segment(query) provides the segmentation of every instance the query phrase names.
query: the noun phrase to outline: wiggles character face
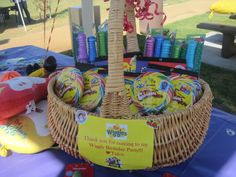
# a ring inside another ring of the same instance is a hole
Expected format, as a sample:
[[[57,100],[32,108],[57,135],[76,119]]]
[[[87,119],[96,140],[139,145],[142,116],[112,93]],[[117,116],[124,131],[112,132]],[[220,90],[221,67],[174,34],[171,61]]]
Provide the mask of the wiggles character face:
[[[132,101],[132,88],[134,80],[133,78],[125,78],[125,83],[126,95],[128,99],[130,102],[129,102],[131,105]]]
[[[74,106],[76,106],[77,105],[79,100],[83,93],[83,87],[84,87],[83,83],[83,79],[80,75],[76,75],[69,73],[65,72],[65,73],[60,74],[57,78],[55,85],[55,90],[58,96],[65,102]]]
[[[132,89],[134,81],[134,78],[126,77],[125,79],[125,83],[126,95],[129,101],[129,107],[131,111],[133,114],[137,114],[139,111],[139,109],[134,105],[133,98],[133,93]]]
[[[89,74],[84,74],[83,77],[84,78],[85,90],[88,89],[90,89],[94,87],[98,87],[105,86],[105,82],[103,78],[103,77],[96,73],[87,73]]]
[[[113,166],[114,167],[121,168],[122,164],[121,160],[120,160],[116,157],[111,157],[106,159],[106,163],[108,163],[108,166]]]
[[[42,78],[32,77],[18,77],[14,78],[5,82],[7,84],[8,84],[11,89],[15,91],[20,91],[28,89],[33,87],[33,84],[41,84],[46,83],[46,79]]]
[[[105,90],[105,83],[102,77],[96,73],[89,73],[84,75],[85,87],[85,91],[83,96],[81,100],[80,99],[80,104],[81,108],[86,109],[84,110],[90,111],[94,110],[97,106],[99,106],[102,100]]]
[[[173,100],[170,104],[167,109],[168,112],[174,112],[178,110],[182,110],[191,105],[193,105],[193,103],[195,99],[195,94],[194,89],[195,89],[194,85],[192,81],[188,79],[181,79],[177,80],[171,81],[174,86],[175,90],[175,94]]]
[[[134,82],[133,92],[134,94],[134,98],[136,102],[143,106],[145,111],[157,113],[158,112],[164,107],[167,105],[170,99],[168,97],[172,96],[172,94],[168,95],[171,86],[170,82],[167,77],[159,73],[145,73],[145,74],[141,76],[137,79]]]
[[[193,89],[190,85],[186,84],[181,84],[181,83],[177,86],[179,87],[175,87],[175,98],[174,100],[178,102],[180,104],[186,107],[186,106],[194,104],[193,103],[194,97],[193,93]]]

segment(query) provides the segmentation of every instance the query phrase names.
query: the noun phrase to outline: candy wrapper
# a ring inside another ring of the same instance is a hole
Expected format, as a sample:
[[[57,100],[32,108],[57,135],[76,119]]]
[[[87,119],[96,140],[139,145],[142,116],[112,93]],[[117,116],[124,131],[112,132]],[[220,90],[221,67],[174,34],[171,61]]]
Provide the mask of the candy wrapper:
[[[80,101],[80,108],[85,109],[83,110],[91,111],[95,110],[101,103],[104,95],[105,89],[105,82],[104,78],[100,75],[96,73],[96,71],[94,71],[94,72],[89,70],[89,71],[84,73],[83,75],[84,81],[84,94]]]
[[[201,91],[201,86],[198,80],[192,80],[191,77],[187,76],[178,76],[171,79],[171,82],[175,90],[173,99],[168,106],[166,110],[166,112],[175,112],[177,111],[186,109],[188,107],[193,105],[197,100]]]
[[[54,90],[56,94],[60,99],[66,103],[76,107],[79,103],[79,101],[83,94],[84,86],[82,74],[78,69],[70,67],[63,69],[56,77],[56,81],[54,86]]]
[[[47,96],[47,91],[48,79],[43,78],[31,77],[16,77],[11,79],[4,82],[0,82],[0,121],[4,119],[11,118],[11,117],[20,113],[24,111],[34,103],[46,98]]]
[[[159,113],[166,108],[166,107],[170,102],[174,93],[174,90],[168,77],[160,73],[156,72],[148,72],[141,75],[134,80],[134,83],[132,89],[133,99],[136,106],[141,108],[141,112],[144,114],[155,114]]]
[[[132,88],[134,81],[135,78],[131,77],[125,77],[125,84],[126,92],[129,102],[129,107],[133,115],[136,115],[139,111],[139,110],[134,103],[132,96],[133,96],[132,92]]]
[[[86,163],[81,163],[77,164],[68,164],[66,167],[65,173],[64,177],[76,177],[77,174],[77,177],[80,175],[80,176],[85,177],[94,177],[94,170],[92,166],[90,164]]]

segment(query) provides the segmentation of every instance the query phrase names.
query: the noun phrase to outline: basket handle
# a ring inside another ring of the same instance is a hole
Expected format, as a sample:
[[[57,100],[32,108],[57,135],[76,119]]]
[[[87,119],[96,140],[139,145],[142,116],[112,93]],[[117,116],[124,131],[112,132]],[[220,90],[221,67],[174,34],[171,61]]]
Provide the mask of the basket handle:
[[[133,31],[131,33],[127,32],[126,34],[127,38],[127,52],[138,52],[140,51],[137,38],[136,25],[134,9],[134,5],[130,4],[131,3],[126,3],[126,6],[125,11],[127,15],[128,21],[131,22],[131,23],[133,27]]]
[[[124,83],[123,58],[123,19],[125,0],[111,0],[109,12],[108,29],[108,76],[105,90],[105,94],[101,108],[100,113],[100,117],[121,118],[131,118],[131,113],[128,104],[128,99],[126,95],[125,87]]]

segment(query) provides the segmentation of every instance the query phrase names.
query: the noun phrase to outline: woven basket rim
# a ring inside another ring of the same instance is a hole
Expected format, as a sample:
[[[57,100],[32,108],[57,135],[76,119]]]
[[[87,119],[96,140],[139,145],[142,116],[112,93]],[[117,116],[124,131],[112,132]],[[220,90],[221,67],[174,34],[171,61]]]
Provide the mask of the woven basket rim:
[[[187,114],[197,107],[203,102],[210,97],[212,100],[212,95],[211,90],[208,84],[204,80],[200,79],[199,79],[201,84],[203,93],[199,100],[191,106],[187,107],[186,109],[177,111],[172,113],[165,113],[151,116],[154,118],[154,117],[163,118],[168,118],[171,116],[177,116],[185,114]],[[77,110],[82,110],[89,114],[90,115],[95,115],[101,118],[105,118],[104,117],[100,117],[98,114],[94,113],[81,109],[76,108],[64,102],[55,94],[54,90],[54,86],[56,78],[57,77],[53,77],[49,82],[48,87],[48,92],[49,92],[51,97],[52,97],[57,101],[59,105],[61,105],[67,109],[71,109],[75,114]],[[134,119],[147,119],[151,117],[149,116],[140,116]],[[111,118],[112,120],[112,117]]]

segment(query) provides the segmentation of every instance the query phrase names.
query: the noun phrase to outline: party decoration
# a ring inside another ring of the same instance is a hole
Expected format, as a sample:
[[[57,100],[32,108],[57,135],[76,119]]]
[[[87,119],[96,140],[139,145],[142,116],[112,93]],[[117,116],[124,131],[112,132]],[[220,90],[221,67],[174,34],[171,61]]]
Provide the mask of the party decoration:
[[[148,37],[146,40],[145,48],[144,55],[144,56],[148,57],[152,57],[153,55],[155,40],[153,37]]]
[[[193,70],[194,66],[195,51],[197,46],[197,42],[194,40],[189,40],[188,43],[188,45],[186,57],[187,65],[187,69],[192,70]]]
[[[174,93],[174,91],[170,81],[168,77],[160,73],[156,72],[148,72],[141,75],[134,80],[133,89],[132,87],[133,95],[133,99],[136,106],[141,107],[141,112],[145,114],[156,114],[160,112],[164,109],[165,109],[171,100]]]
[[[90,38],[89,36],[87,40],[88,42],[89,56],[89,57],[88,59],[89,63],[93,64],[95,61],[97,55],[96,48],[96,43],[95,45],[96,38],[94,36],[90,36]]]
[[[192,79],[191,79],[187,76],[177,76],[173,78],[172,78],[171,82],[174,88],[174,95],[173,99],[168,106],[166,110],[166,112],[175,112],[177,111],[186,109],[188,107],[193,105],[196,100],[197,92],[197,87]]]
[[[3,71],[5,72],[1,72],[0,75],[0,82],[3,82],[11,79],[17,77],[21,76],[21,74],[16,71]]]
[[[23,153],[27,154],[36,153],[49,148],[54,144],[54,142],[51,137],[49,131],[47,127],[47,101],[43,101],[39,102],[36,106],[37,108],[35,112],[31,112],[30,114],[22,114],[7,120],[4,123],[0,124],[0,142],[3,146],[2,152],[4,148],[5,151],[10,150],[11,150],[18,153]]]
[[[60,74],[57,75],[56,80],[54,87],[55,92],[60,99],[66,103],[70,104],[75,107],[79,105],[79,101],[83,94],[84,86],[82,74],[78,69],[72,67],[68,67],[68,68],[63,69]]]
[[[29,112],[33,104],[47,97],[47,88],[48,80],[43,78],[31,77],[17,77],[10,80],[4,82],[0,82],[0,113],[0,121],[4,119],[6,119],[18,114],[28,109]]]
[[[107,32],[103,31],[99,31],[97,34],[97,38],[98,50],[98,56],[101,57],[107,56]]]
[[[86,37],[86,34],[84,33],[78,33],[78,57],[79,55],[78,59],[77,59],[79,63],[87,63],[88,56],[87,55]]]
[[[162,44],[164,40],[164,37],[160,35],[159,35],[155,37],[155,46],[154,57],[160,57],[161,55]]]
[[[136,115],[139,111],[139,110],[134,103],[132,96],[133,96],[132,92],[132,88],[134,81],[135,78],[131,77],[125,77],[125,86],[126,92],[129,102],[129,107],[133,115]]]
[[[210,8],[211,12],[210,17],[212,17],[214,13],[214,12],[224,14],[229,14],[236,13],[236,1],[234,0],[218,0],[218,1],[212,4]]]
[[[170,54],[171,45],[171,41],[167,39],[163,41],[161,53],[161,57],[164,58],[168,58]]]
[[[152,20],[154,18],[155,14],[156,16],[161,15],[163,16],[163,20],[161,21],[161,25],[163,25],[166,20],[167,17],[165,13],[158,10],[158,4],[155,2],[151,0],[144,0],[144,4],[142,5],[140,0],[126,0],[126,4],[128,4],[134,7],[135,15],[135,17],[139,19],[140,20],[144,20],[144,19],[148,20]],[[124,13],[124,31],[131,33],[133,32],[134,28],[131,23],[131,22],[128,21],[127,14]],[[104,2],[110,1],[108,0],[104,0]],[[154,10],[152,13],[151,9],[155,9]],[[152,7],[154,8],[151,8]]]
[[[89,71],[87,74],[87,72],[83,74],[84,82],[84,93],[80,101],[80,107],[85,110],[90,111],[92,111],[96,109],[101,103],[102,99],[104,95],[105,89],[105,82],[103,78],[103,77],[96,73]]]

